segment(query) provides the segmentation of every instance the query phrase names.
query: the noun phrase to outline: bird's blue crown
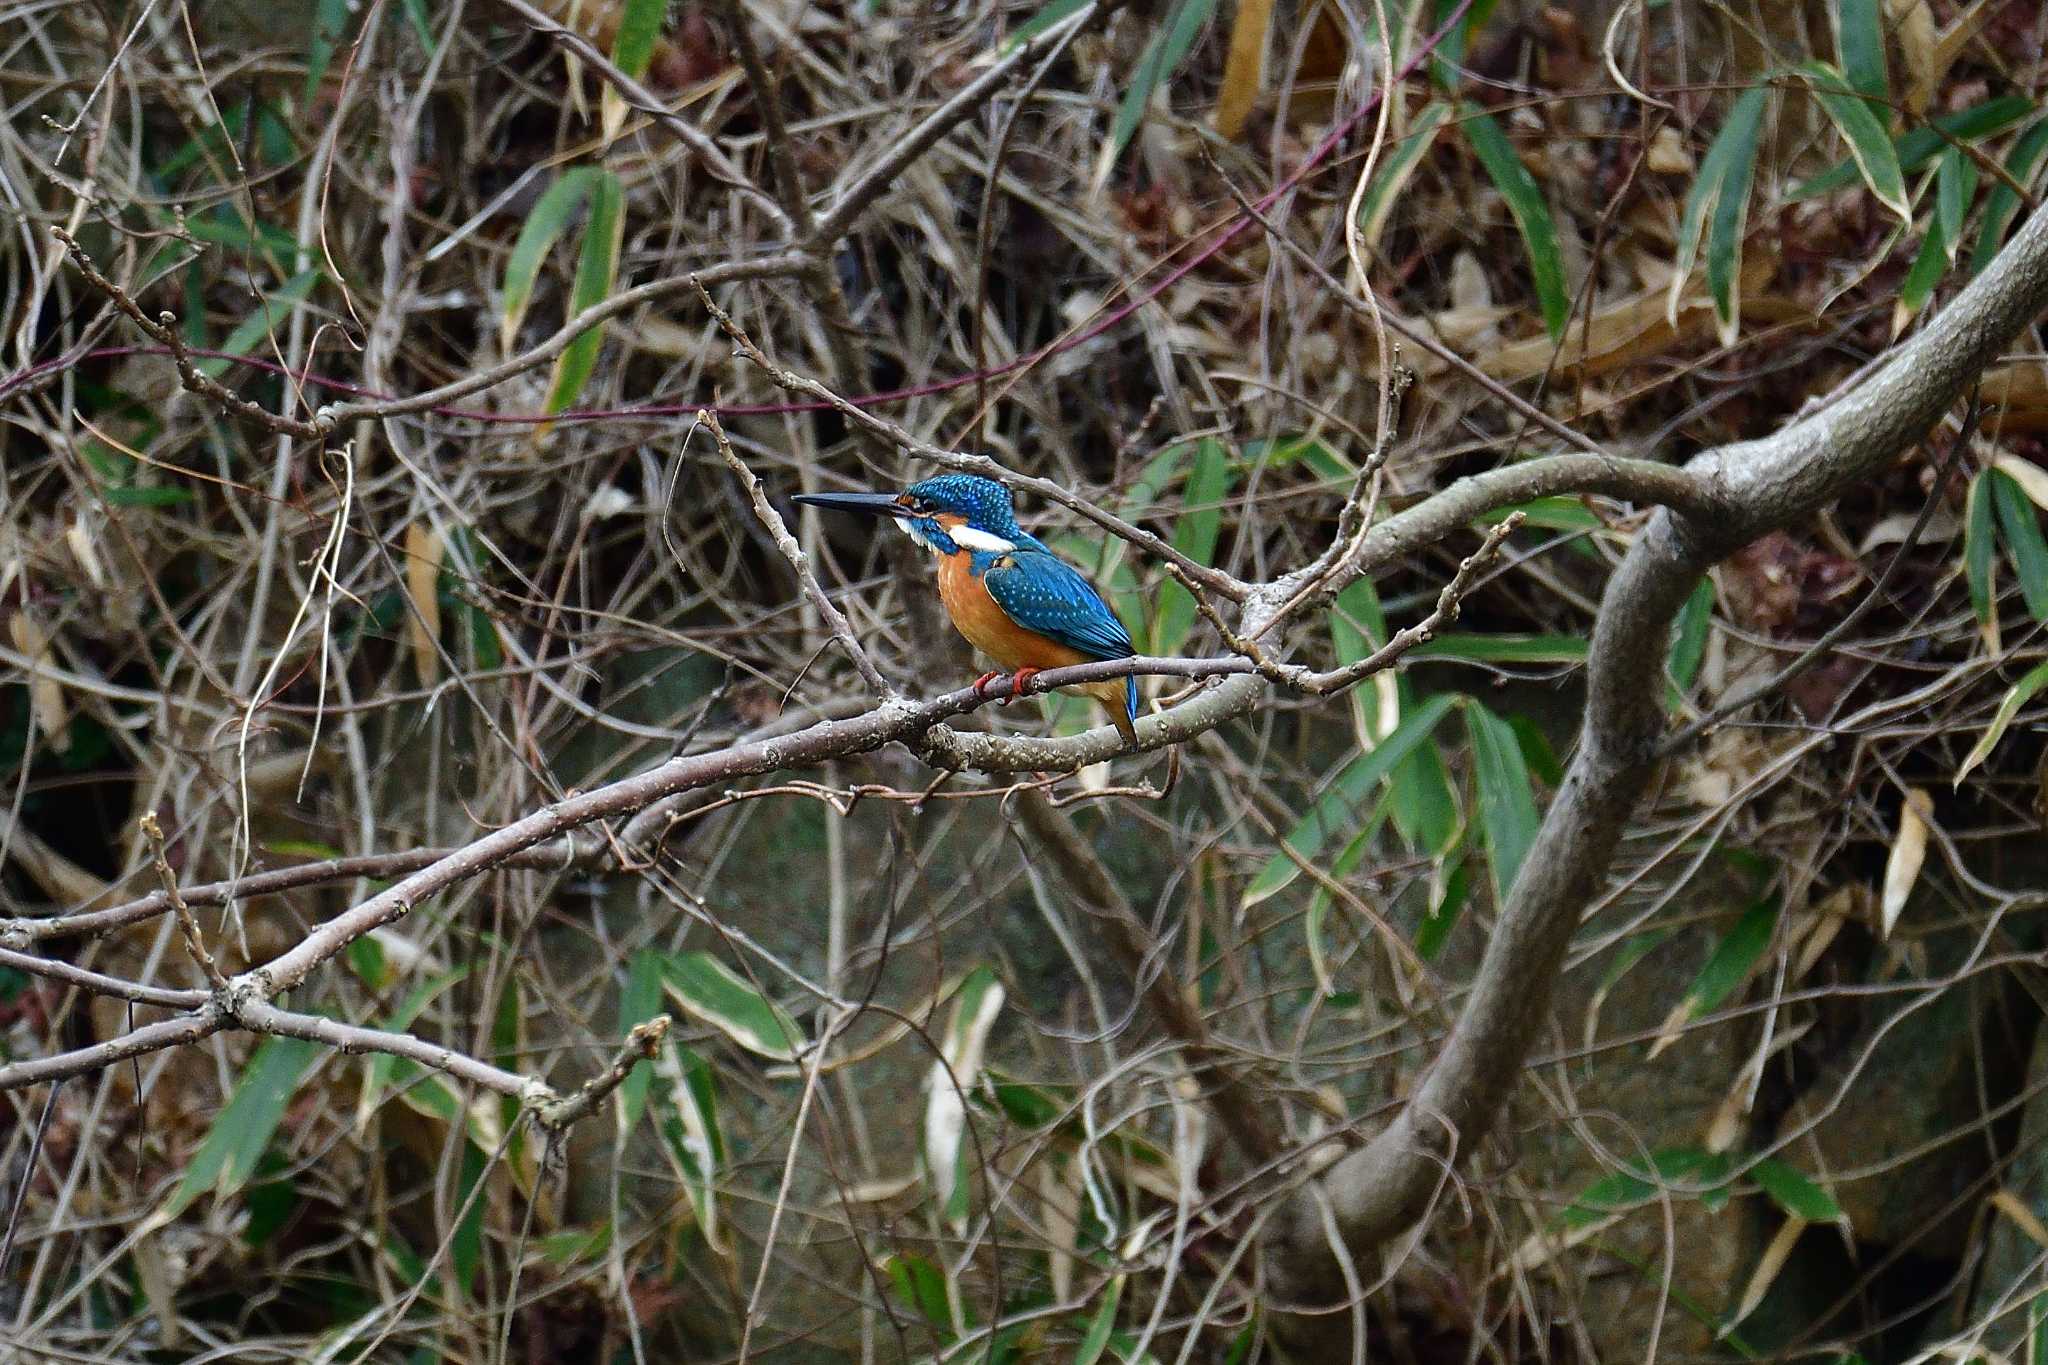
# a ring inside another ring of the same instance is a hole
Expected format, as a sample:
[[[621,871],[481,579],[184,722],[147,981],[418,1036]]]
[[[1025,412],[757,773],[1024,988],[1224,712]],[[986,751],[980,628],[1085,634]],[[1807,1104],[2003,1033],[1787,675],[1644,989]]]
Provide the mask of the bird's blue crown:
[[[998,552],[1019,548],[1044,550],[1042,544],[1022,530],[1015,519],[1011,492],[1007,487],[990,479],[964,474],[945,474],[911,484],[897,499],[903,510],[897,514],[898,523],[915,541],[947,557],[966,549],[969,553]],[[950,518],[960,519],[948,527]]]
[[[968,525],[1014,541],[1023,535],[1014,515],[1012,494],[1007,487],[993,480],[973,475],[954,473],[929,478],[910,485],[904,495],[929,517],[948,513],[963,517]]]

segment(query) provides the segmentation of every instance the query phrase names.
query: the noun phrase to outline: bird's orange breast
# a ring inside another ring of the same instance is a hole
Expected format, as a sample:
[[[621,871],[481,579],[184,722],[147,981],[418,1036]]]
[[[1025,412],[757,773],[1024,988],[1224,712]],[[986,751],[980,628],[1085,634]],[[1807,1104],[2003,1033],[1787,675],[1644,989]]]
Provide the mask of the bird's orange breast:
[[[939,557],[938,582],[940,597],[957,629],[975,648],[1006,669],[1060,667],[1089,661],[1087,655],[1016,624],[991,597],[982,579],[971,574],[969,554],[963,552]]]

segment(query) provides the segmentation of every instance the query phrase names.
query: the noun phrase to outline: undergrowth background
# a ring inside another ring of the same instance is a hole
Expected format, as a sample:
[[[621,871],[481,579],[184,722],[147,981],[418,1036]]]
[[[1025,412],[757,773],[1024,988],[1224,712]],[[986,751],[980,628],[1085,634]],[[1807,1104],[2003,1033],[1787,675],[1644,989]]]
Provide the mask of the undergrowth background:
[[[434,1],[24,4],[0,17],[0,903],[24,920],[132,899],[157,885],[139,817],[155,810],[179,881],[447,845],[665,757],[869,704],[694,413],[713,406],[885,670],[916,695],[972,677],[907,546],[794,515],[788,492],[895,485],[922,473],[738,358],[689,281],[727,268],[713,294],[764,352],[949,448],[994,453],[1247,578],[1309,559],[1363,467],[1383,456],[1386,508],[1581,437],[1662,461],[1770,430],[1856,372],[1992,257],[2037,183],[2048,136],[2041,8],[2015,1],[1572,5],[1172,0],[1091,18],[873,192],[816,269],[762,269],[888,157],[915,122],[1077,6]],[[631,1024],[672,1009],[669,1039],[612,1104],[551,1149],[505,1100],[403,1062],[230,1033],[62,1084],[9,1091],[0,1154],[12,1214],[0,1333],[26,1359],[1268,1359],[1253,1242],[1272,1191],[1246,1183],[1090,922],[1031,863],[996,779],[938,774],[893,751],[696,795],[655,848],[618,869],[499,869],[360,942],[292,1001],[571,1083],[607,1064]],[[2032,1352],[2048,1237],[2042,895],[2048,370],[2019,353],[1984,378],[1981,413],[1808,525],[1749,546],[1693,599],[1665,670],[1678,723],[1707,716],[1856,613],[1818,662],[1670,763],[1582,937],[1517,1112],[1369,1300],[1376,1350],[1411,1360]],[[1642,513],[1598,497],[1538,500],[1450,632],[1345,699],[1277,702],[1188,746],[1057,783],[1215,1031],[1265,1064],[1265,1097],[1296,1139],[1380,1112],[1425,1065],[1571,743],[1592,607]],[[1027,499],[1024,523],[1091,571],[1146,653],[1221,651],[1190,594],[1123,542]],[[1314,648],[1347,662],[1426,613],[1483,525],[1345,593]],[[229,969],[268,957],[391,877],[378,864],[201,915]],[[149,1010],[7,968],[0,983],[10,1059],[84,1045]],[[131,980],[204,985],[168,916],[38,949]],[[58,229],[212,375],[269,417],[190,393],[171,356],[68,263]],[[501,383],[299,436],[323,405],[424,395],[502,366]],[[1094,718],[1067,701],[979,713],[1006,730],[1078,732]],[[1453,31],[1378,110],[1364,103],[1447,20]],[[564,320],[639,290],[572,341]]]

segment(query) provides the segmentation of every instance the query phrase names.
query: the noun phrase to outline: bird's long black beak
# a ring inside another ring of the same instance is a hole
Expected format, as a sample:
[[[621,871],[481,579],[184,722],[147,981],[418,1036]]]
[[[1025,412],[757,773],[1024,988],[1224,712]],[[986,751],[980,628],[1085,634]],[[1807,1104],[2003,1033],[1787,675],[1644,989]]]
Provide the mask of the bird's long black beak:
[[[842,493],[801,494],[793,496],[792,501],[833,510],[860,513],[872,516],[893,516],[903,511],[897,494],[884,492],[850,492]]]

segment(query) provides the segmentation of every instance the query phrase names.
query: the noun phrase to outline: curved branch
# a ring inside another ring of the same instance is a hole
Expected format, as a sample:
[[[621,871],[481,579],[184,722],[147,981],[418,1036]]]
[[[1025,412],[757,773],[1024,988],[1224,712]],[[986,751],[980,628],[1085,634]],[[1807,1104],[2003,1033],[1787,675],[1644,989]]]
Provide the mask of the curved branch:
[[[1349,1258],[1370,1255],[1423,1214],[1441,1182],[1445,1162],[1475,1151],[1516,1086],[1530,1043],[1539,1036],[1559,968],[1582,911],[1595,897],[1627,820],[1648,784],[1664,723],[1656,677],[1666,653],[1670,623],[1705,569],[1759,534],[1809,516],[1855,481],[1877,474],[1919,439],[2006,345],[2048,306],[2048,210],[2040,210],[1987,270],[1859,386],[1771,437],[1712,450],[1690,461],[1686,472],[1710,486],[1716,509],[1659,510],[1607,585],[1592,641],[1585,717],[1576,754],[1503,906],[1461,1016],[1410,1101],[1386,1128],[1319,1178]],[[1325,1234],[1317,1189],[1297,1194],[1274,1243],[1282,1292],[1295,1303],[1326,1304],[1345,1295],[1338,1260]]]

